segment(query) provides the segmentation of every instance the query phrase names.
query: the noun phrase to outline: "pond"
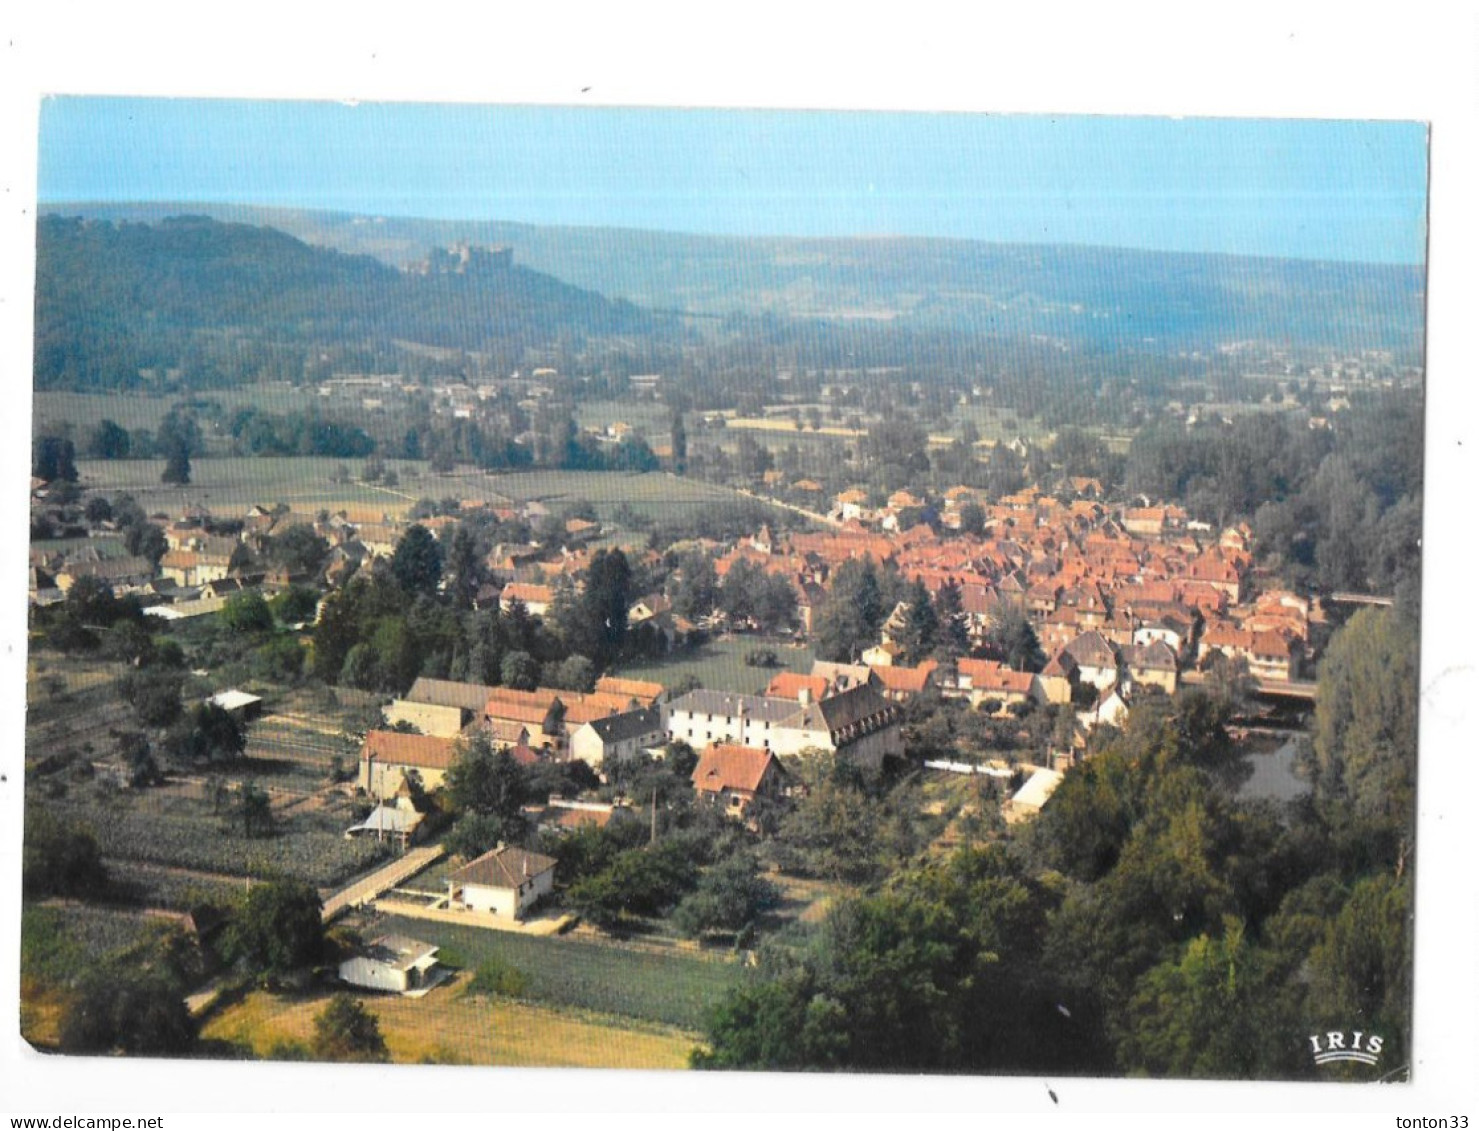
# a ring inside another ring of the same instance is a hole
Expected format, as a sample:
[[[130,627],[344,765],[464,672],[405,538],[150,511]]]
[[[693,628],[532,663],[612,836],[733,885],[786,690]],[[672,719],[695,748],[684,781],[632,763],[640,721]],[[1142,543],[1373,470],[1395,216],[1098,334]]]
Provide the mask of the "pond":
[[[1251,743],[1244,763],[1250,774],[1239,786],[1236,796],[1241,800],[1267,799],[1284,802],[1295,800],[1311,791],[1311,783],[1296,773],[1299,745],[1304,735],[1292,732],[1280,743]]]

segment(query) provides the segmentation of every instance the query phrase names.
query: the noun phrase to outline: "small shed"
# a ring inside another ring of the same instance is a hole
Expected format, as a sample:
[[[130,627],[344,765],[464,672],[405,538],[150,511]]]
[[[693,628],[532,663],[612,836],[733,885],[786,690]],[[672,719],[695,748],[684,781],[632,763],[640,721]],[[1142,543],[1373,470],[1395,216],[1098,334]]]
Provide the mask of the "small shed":
[[[347,840],[370,836],[377,841],[392,840],[403,848],[414,839],[424,816],[409,805],[388,805],[381,802],[362,821],[350,827],[345,834]]]
[[[1005,804],[1005,817],[1009,823],[1037,815],[1064,779],[1064,773],[1045,768],[1035,768],[1032,774],[1021,788]]]
[[[263,698],[233,689],[217,693],[207,701],[239,719],[245,721],[257,718],[262,712]]]
[[[440,947],[401,935],[386,935],[375,939],[365,946],[362,952],[339,964],[339,976],[342,981],[360,988],[405,994],[424,992],[439,982],[445,973],[436,956]]]

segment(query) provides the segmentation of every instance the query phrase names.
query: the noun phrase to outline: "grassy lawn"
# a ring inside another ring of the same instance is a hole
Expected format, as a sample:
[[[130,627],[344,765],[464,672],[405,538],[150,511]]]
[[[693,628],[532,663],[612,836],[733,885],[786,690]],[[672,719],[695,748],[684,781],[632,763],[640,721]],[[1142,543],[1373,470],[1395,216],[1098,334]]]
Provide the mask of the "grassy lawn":
[[[839,897],[853,893],[853,889],[831,881],[811,879],[772,873],[765,877],[779,889],[781,897],[780,905],[768,916],[764,926],[772,929],[792,923],[815,925],[823,922],[829,909]]]
[[[957,435],[961,424],[966,420],[973,421],[982,440],[994,442],[1022,436],[1036,443],[1045,439],[1050,435],[1039,420],[1018,413],[1010,409],[1002,409],[980,402],[974,401],[967,405],[957,405],[951,410],[949,434]]]
[[[686,1067],[688,1054],[698,1041],[694,1034],[599,1015],[463,994],[468,974],[420,999],[364,994],[358,998],[377,1018],[393,1060],[400,1063],[434,1062],[529,1067],[680,1069]],[[210,1019],[202,1031],[203,1038],[249,1044],[258,1055],[266,1055],[278,1041],[310,1042],[314,1018],[328,1000],[327,992],[298,998],[256,992]]]
[[[696,1032],[701,1029],[707,1012],[743,974],[740,966],[729,960],[643,951],[617,945],[557,937],[540,937],[392,916],[377,916],[369,931],[403,934],[440,945],[447,963],[470,971],[492,956],[520,970],[527,979],[527,997],[536,1002],[622,1016]]]
[[[789,642],[754,636],[736,636],[730,638],[712,640],[663,660],[624,666],[614,673],[626,678],[655,681],[670,687],[691,673],[706,688],[749,694],[763,690],[775,674],[783,670],[810,672],[815,654],[810,646],[797,647]],[[770,649],[776,653],[777,666],[769,668],[751,667],[744,663],[745,654],[757,649]]]
[[[23,905],[19,919],[21,941],[20,1034],[37,1046],[54,1046],[66,992],[65,987],[100,961],[121,956],[147,938],[168,927],[171,920],[138,912],[58,900]]]

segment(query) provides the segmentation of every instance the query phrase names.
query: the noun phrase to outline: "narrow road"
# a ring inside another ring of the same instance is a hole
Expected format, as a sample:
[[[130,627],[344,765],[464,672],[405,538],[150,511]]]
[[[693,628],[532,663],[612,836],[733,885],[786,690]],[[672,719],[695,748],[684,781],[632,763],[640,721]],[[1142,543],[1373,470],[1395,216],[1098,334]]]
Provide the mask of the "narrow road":
[[[352,908],[369,902],[427,867],[444,855],[445,850],[440,844],[411,849],[379,869],[361,878],[328,898],[323,904],[322,917],[326,924]]]
[[[733,488],[737,494],[780,508],[788,510],[806,517],[822,524],[834,527],[840,527],[844,525],[842,520],[792,504],[769,497],[744,488]]]

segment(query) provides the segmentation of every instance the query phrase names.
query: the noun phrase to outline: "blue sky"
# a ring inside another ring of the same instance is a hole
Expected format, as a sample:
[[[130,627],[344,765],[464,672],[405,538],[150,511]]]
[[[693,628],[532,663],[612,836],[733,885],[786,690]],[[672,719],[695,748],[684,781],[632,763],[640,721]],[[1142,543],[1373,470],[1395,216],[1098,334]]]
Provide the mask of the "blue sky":
[[[154,200],[268,204],[376,214],[641,228],[737,235],[912,235],[1418,264],[1425,258],[1427,138],[1419,123],[701,110],[64,97],[46,100],[41,113],[38,197],[44,203],[91,200]]]

